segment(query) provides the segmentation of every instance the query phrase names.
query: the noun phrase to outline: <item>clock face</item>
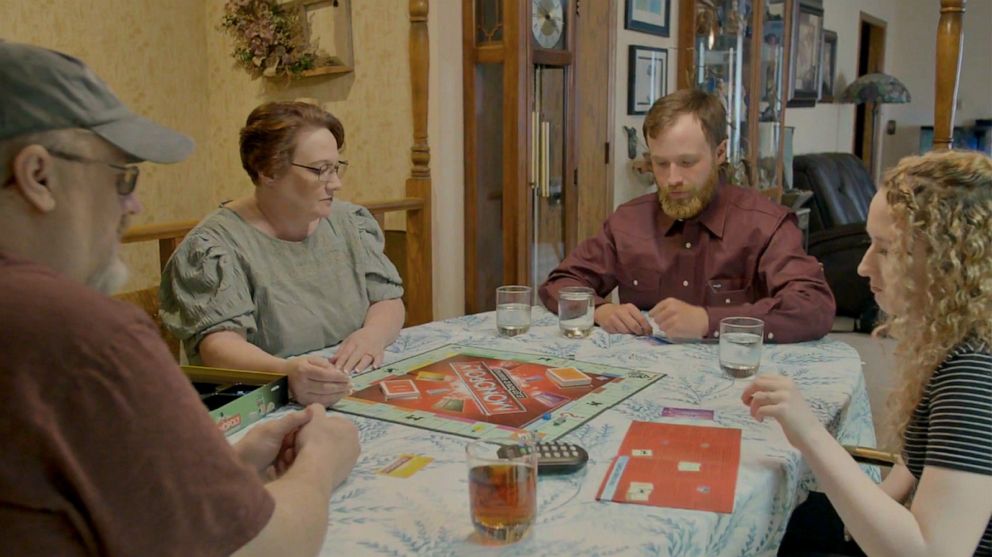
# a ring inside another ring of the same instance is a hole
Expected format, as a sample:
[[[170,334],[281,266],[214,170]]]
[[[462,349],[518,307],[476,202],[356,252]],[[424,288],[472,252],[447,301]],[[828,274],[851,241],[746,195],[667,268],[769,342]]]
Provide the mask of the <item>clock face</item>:
[[[562,4],[562,0],[532,0],[532,32],[535,39],[542,48],[553,48],[558,44],[562,36],[564,28],[564,16]]]

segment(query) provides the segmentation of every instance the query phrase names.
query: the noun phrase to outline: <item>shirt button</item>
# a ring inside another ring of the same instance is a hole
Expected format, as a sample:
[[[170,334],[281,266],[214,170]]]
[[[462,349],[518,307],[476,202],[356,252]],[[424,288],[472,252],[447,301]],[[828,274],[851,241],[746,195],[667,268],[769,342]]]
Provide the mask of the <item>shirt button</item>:
[[[685,244],[685,248],[687,249],[691,248],[692,245],[691,242],[686,242]]]
[[[730,304],[731,303],[731,299],[730,298],[726,298],[725,301],[726,304]]]
[[[633,286],[638,286],[638,280],[634,279],[636,280],[633,280]]]
[[[774,334],[770,332],[768,334],[768,340],[773,340],[774,338]]]
[[[684,287],[688,287],[689,286],[689,282],[686,280],[684,280],[682,284],[683,284]]]

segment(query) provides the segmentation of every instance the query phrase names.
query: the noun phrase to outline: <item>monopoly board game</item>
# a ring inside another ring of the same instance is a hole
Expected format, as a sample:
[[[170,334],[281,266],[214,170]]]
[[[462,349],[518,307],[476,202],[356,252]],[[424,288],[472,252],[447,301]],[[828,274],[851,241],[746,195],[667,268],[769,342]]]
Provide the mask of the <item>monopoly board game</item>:
[[[459,345],[447,345],[354,377],[352,394],[335,405],[338,411],[474,438],[498,437],[522,430],[534,433],[546,440],[555,440],[661,378],[665,375],[546,356],[499,351]]]

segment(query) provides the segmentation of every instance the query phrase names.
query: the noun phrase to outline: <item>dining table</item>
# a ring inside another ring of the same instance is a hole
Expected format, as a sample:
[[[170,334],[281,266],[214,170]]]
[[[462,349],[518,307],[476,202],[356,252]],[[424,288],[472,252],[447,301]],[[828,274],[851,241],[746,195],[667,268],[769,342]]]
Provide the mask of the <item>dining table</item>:
[[[485,543],[474,533],[470,515],[466,452],[467,438],[366,417],[347,415],[358,427],[362,452],[349,477],[333,494],[322,555],[373,556],[427,555],[432,556],[513,555],[570,557],[628,555],[693,557],[775,555],[793,510],[817,484],[800,452],[790,445],[775,419],[755,420],[740,398],[751,379],[733,378],[719,367],[717,344],[702,342],[667,343],[650,336],[611,334],[596,326],[587,338],[566,338],[559,330],[558,317],[539,306],[533,306],[530,331],[513,337],[498,336],[495,312],[467,315],[405,328],[385,352],[384,365],[451,344],[554,357],[664,374],[665,376],[568,433],[560,441],[578,444],[586,450],[590,459],[578,473],[539,476],[537,516],[530,532],[520,541],[502,546]],[[632,421],[714,426],[741,430],[740,456],[732,513],[723,513],[598,501],[595,495]],[[875,433],[860,357],[850,345],[826,338],[810,342],[764,345],[758,373],[778,373],[792,378],[821,422],[843,444],[874,447]],[[418,455],[432,459],[425,467],[405,479],[379,473],[402,455]],[[666,407],[712,410],[712,420],[662,415]],[[864,465],[865,472],[878,482],[879,469]],[[313,353],[330,356],[336,346]],[[270,415],[270,419],[292,409],[292,405]]]

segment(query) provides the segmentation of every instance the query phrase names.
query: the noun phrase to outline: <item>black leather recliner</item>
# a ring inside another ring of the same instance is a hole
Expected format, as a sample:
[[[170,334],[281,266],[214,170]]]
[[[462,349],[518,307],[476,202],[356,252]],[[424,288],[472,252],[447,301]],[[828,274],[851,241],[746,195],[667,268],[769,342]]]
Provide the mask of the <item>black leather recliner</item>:
[[[834,293],[837,303],[837,314],[856,318],[858,330],[870,329],[874,324],[877,310],[867,279],[857,275],[857,267],[870,243],[865,227],[870,201],[877,190],[861,159],[849,153],[820,153],[797,155],[793,162],[795,188],[812,191],[810,222],[809,252],[823,264],[826,278]]]
[[[793,164],[795,188],[813,191],[814,195],[811,201],[810,232],[814,233],[845,225],[866,223],[869,203],[877,190],[861,159],[849,153],[818,153],[795,156]]]

